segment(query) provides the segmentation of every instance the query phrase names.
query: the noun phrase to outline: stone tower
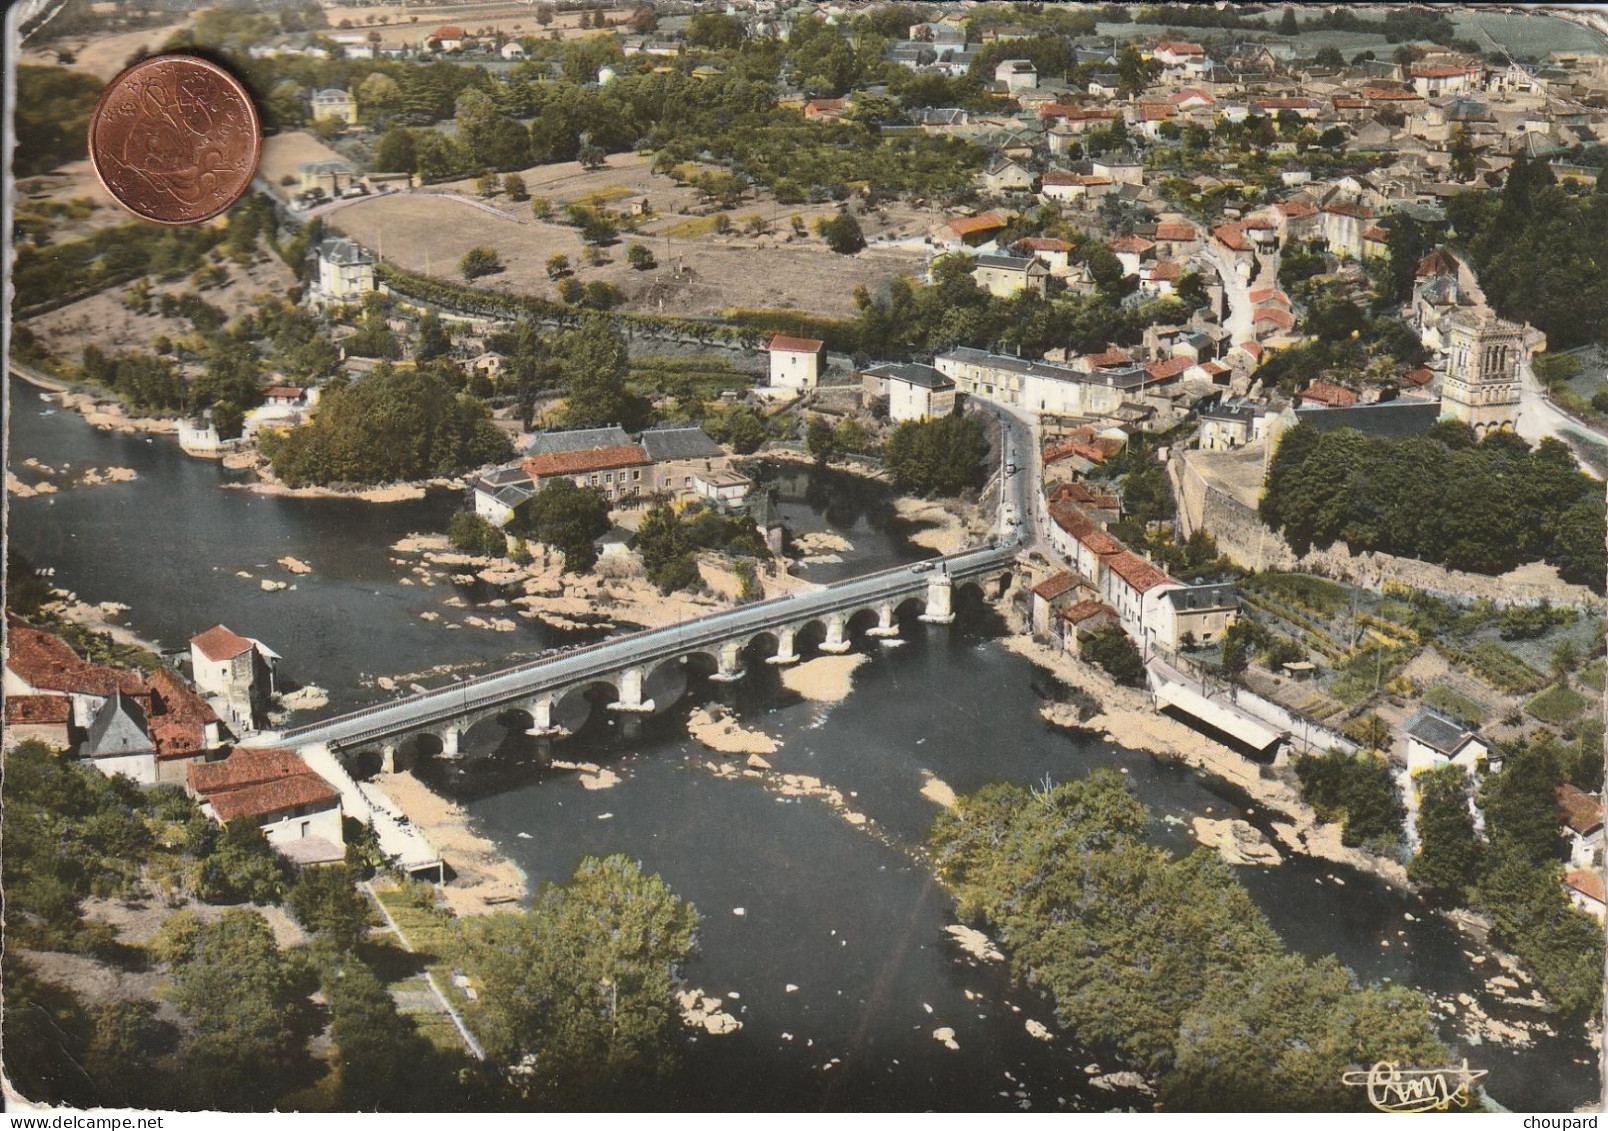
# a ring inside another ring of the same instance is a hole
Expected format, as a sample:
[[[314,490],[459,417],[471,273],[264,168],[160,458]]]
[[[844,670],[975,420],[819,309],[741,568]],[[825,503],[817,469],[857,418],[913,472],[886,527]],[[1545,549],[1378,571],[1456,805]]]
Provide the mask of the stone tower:
[[[1442,416],[1458,419],[1472,426],[1477,434],[1515,426],[1520,398],[1519,367],[1523,357],[1523,326],[1502,320],[1487,310],[1459,309],[1447,316],[1442,325],[1448,360],[1442,391]]]

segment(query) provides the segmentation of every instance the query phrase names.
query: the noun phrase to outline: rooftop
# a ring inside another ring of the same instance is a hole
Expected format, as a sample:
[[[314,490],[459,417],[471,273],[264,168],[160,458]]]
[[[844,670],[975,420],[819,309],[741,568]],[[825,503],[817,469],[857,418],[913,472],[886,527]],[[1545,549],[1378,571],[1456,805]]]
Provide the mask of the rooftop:
[[[251,639],[236,634],[223,625],[219,624],[192,638],[190,642],[208,661],[219,662],[231,659],[252,649],[254,645]]]
[[[604,427],[550,431],[535,434],[525,446],[524,451],[526,455],[538,457],[555,453],[627,445],[631,443],[630,436],[616,424]]]
[[[1033,587],[1032,591],[1034,595],[1046,600],[1052,600],[1075,588],[1079,582],[1078,576],[1070,571],[1060,571]]]
[[[1474,734],[1452,719],[1427,707],[1421,709],[1405,723],[1404,730],[1407,735],[1432,749],[1449,757],[1453,756]]]
[[[689,425],[667,424],[646,430],[638,438],[649,459],[658,461],[716,458],[725,454],[721,446],[705,434],[701,428]]]
[[[561,452],[527,458],[521,465],[533,481],[552,476],[583,474],[620,468],[645,466],[652,463],[640,445],[627,444],[581,451]]]
[[[779,334],[775,334],[767,343],[765,348],[772,352],[785,352],[818,353],[823,347],[824,343],[820,340]]]
[[[1556,794],[1562,822],[1572,831],[1584,837],[1603,829],[1603,806],[1600,800],[1569,783],[1565,783],[1557,787]]]

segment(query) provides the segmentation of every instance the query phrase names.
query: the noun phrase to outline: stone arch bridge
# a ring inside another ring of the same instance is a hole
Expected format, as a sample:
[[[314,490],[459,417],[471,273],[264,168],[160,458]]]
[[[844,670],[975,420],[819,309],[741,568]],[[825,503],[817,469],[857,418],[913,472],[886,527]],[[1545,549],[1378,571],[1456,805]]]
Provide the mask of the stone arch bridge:
[[[863,612],[877,616],[870,635],[897,636],[899,610],[911,601],[921,604],[923,621],[947,623],[953,619],[952,597],[955,586],[975,585],[994,598],[1007,587],[1016,552],[1014,545],[973,549],[722,612],[682,624],[628,634],[460,682],[283,731],[264,731],[245,737],[242,746],[320,748],[320,754],[379,748],[388,769],[393,765],[397,744],[422,733],[436,735],[446,756],[458,755],[461,736],[478,722],[523,710],[533,722],[528,734],[562,735],[566,730],[555,724],[554,708],[566,695],[600,685],[614,692],[611,710],[647,713],[655,706],[643,693],[650,676],[664,666],[701,654],[714,662],[716,680],[735,681],[745,675],[742,663],[750,645],[767,636],[776,648],[765,662],[784,665],[800,660],[794,646],[799,635],[817,625],[825,633],[819,650],[837,654],[850,650],[849,621]]]

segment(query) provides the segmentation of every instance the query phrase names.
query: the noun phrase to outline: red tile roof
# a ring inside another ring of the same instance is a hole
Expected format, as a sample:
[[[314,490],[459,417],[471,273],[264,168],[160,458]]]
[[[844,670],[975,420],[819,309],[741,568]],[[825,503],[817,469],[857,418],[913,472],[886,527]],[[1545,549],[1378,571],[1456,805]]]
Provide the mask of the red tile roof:
[[[1070,571],[1062,571],[1053,575],[1032,588],[1032,593],[1045,600],[1052,600],[1075,588],[1079,582],[1078,576]]]
[[[1192,99],[1201,99],[1209,105],[1216,105],[1217,100],[1209,93],[1196,88],[1186,88],[1168,96],[1168,100],[1174,105],[1179,105]]]
[[[1078,541],[1096,555],[1104,558],[1128,553],[1122,542],[1106,532],[1096,527],[1082,534],[1076,536]]]
[[[1279,212],[1288,218],[1298,218],[1315,215],[1317,211],[1316,207],[1310,203],[1295,201],[1277,202],[1275,207]]]
[[[148,730],[156,748],[158,761],[195,756],[207,749],[206,727],[219,721],[213,708],[174,673],[167,669],[159,669],[148,677],[147,683],[151,691],[152,705],[147,712]]]
[[[1094,523],[1078,508],[1065,503],[1052,503],[1047,507],[1051,518],[1060,528],[1078,540],[1097,529]]]
[[[1066,186],[1071,187],[1080,186],[1089,187],[1114,183],[1108,178],[1094,175],[1073,173],[1061,170],[1049,170],[1041,176],[1040,186]]]
[[[246,750],[237,747],[221,762],[189,764],[186,773],[189,788],[211,805],[217,818],[224,822],[240,817],[260,817],[305,805],[323,805],[338,799],[338,793],[313,771],[301,757],[291,750],[272,748]]]
[[[1564,876],[1564,885],[1600,903],[1605,902],[1604,880],[1602,874],[1597,871],[1571,870]]]
[[[819,352],[825,344],[820,340],[778,334],[771,336],[765,347],[766,350],[776,352],[791,352],[814,353]]]
[[[1375,101],[1397,101],[1416,100],[1420,97],[1415,91],[1369,86],[1362,89],[1362,94],[1364,98]]]
[[[1146,560],[1131,552],[1125,550],[1107,562],[1108,568],[1126,583],[1134,591],[1142,594],[1159,585],[1167,583],[1171,580],[1165,573]]]
[[[1149,269],[1148,276],[1153,281],[1176,281],[1182,273],[1182,265],[1176,261],[1167,261],[1153,264]]]
[[[260,818],[306,806],[326,807],[339,800],[337,792],[319,777],[310,772],[212,795],[207,798],[218,820],[225,823],[238,818]]]
[[[1343,202],[1336,202],[1324,205],[1323,211],[1334,214],[1341,215],[1357,219],[1373,219],[1376,215],[1371,209],[1359,204]]]
[[[44,725],[55,724],[64,726],[70,721],[72,700],[66,695],[18,695],[6,697],[4,705],[4,720],[7,725]]]
[[[1005,221],[993,212],[987,212],[971,217],[957,217],[948,221],[946,226],[957,236],[966,236],[999,229],[1005,227]]]
[[[1073,248],[1067,241],[1055,238],[1041,237],[1029,237],[1017,242],[1019,246],[1033,252],[1070,252]]]
[[[1433,380],[1433,374],[1428,368],[1420,367],[1409,370],[1403,375],[1403,380],[1407,383],[1419,387],[1427,386]]]
[[[429,38],[444,40],[448,39],[463,40],[466,36],[463,28],[453,25],[443,25],[436,29]]]
[[[32,627],[19,619],[8,615],[5,666],[32,688],[48,691],[107,697],[116,691],[129,696],[141,696],[144,692],[144,683],[138,674],[128,670],[89,663],[83,660],[60,638]]]
[[[1143,122],[1162,121],[1175,117],[1178,109],[1170,103],[1141,103],[1139,107],[1140,117]]]
[[[1155,235],[1156,241],[1188,241],[1198,239],[1200,234],[1191,224],[1180,222],[1165,222],[1156,224]]]
[[[213,662],[219,662],[233,658],[249,650],[254,646],[251,640],[235,633],[219,624],[192,638],[191,644],[200,651],[205,658]]]
[[[1155,52],[1165,51],[1176,56],[1184,55],[1197,56],[1204,56],[1205,52],[1203,46],[1183,41],[1162,41],[1156,45]]]
[[[264,389],[264,396],[270,399],[300,399],[307,391],[302,387],[279,385],[275,385]]]
[[[556,452],[526,459],[521,466],[533,481],[552,476],[583,474],[628,467],[650,466],[651,461],[640,446],[632,444],[569,452]]]
[[[1151,241],[1135,235],[1131,235],[1112,241],[1109,245],[1112,251],[1118,253],[1142,254],[1155,248],[1155,244]]]
[[[1291,305],[1289,298],[1281,291],[1274,288],[1265,287],[1251,290],[1248,296],[1253,304],[1259,306],[1271,303],[1277,303],[1287,308]]]
[[[1235,344],[1234,348],[1240,349],[1255,358],[1260,359],[1264,351],[1262,346],[1258,343],[1254,341],[1243,341]]]
[[[1301,401],[1321,404],[1331,407],[1349,407],[1358,401],[1358,394],[1347,388],[1325,381],[1314,381],[1300,393]]]
[[[1080,624],[1102,614],[1116,620],[1116,613],[1103,603],[1093,600],[1085,600],[1064,608],[1057,614],[1059,618],[1073,624]]]
[[[1130,355],[1119,348],[1112,347],[1100,353],[1084,355],[1083,361],[1093,369],[1126,365],[1131,361]]]
[[[844,99],[818,99],[807,102],[804,108],[804,112],[807,117],[836,115],[842,113],[846,105]]]
[[[1226,248],[1236,251],[1249,251],[1251,246],[1240,225],[1232,224],[1223,224],[1213,230],[1213,237]]]
[[[1457,261],[1443,248],[1437,247],[1419,260],[1415,270],[1415,277],[1420,279],[1437,275],[1457,275]]]
[[[1275,306],[1269,306],[1255,310],[1252,323],[1266,323],[1276,326],[1281,329],[1291,329],[1294,324],[1294,317],[1290,312]]]
[[[1584,836],[1599,830],[1603,827],[1604,816],[1602,803],[1595,797],[1586,793],[1569,783],[1564,783],[1555,790],[1562,821],[1571,831]]]
[[[1195,360],[1186,356],[1179,356],[1148,363],[1145,367],[1147,376],[1146,384],[1164,381],[1179,376],[1196,364]]]
[[[1463,75],[1479,74],[1478,68],[1462,65],[1416,65],[1410,68],[1410,76],[1414,78],[1445,78]]]

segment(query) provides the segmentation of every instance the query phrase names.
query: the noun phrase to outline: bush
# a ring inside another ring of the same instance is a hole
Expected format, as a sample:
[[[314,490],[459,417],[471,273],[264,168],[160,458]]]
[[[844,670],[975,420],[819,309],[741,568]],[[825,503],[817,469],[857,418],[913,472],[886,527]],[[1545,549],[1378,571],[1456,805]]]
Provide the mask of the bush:
[[[495,250],[481,245],[467,251],[460,260],[459,269],[466,281],[471,281],[480,277],[501,271],[503,266],[500,256]]]
[[[456,551],[483,557],[502,557],[507,551],[506,538],[500,529],[480,515],[466,511],[454,514],[449,521],[448,535],[451,546]]]
[[[859,225],[847,209],[840,209],[834,217],[818,221],[817,230],[833,252],[844,255],[852,255],[865,248],[866,243]]]
[[[1082,643],[1081,654],[1101,667],[1119,684],[1135,687],[1143,686],[1145,674],[1143,660],[1129,636],[1120,627],[1109,625],[1090,634]]]
[[[989,445],[982,422],[974,416],[954,415],[937,420],[901,422],[883,444],[884,462],[901,489],[924,494],[956,496],[966,489],[980,485],[983,475],[983,464]]]
[[[633,243],[628,247],[626,255],[627,261],[632,268],[644,271],[654,269],[657,265],[655,258],[650,249],[641,243]]]
[[[529,199],[529,193],[523,177],[517,173],[509,173],[503,176],[503,189],[511,201],[522,202]]]
[[[1348,846],[1368,845],[1377,848],[1395,847],[1403,834],[1405,815],[1386,761],[1371,753],[1348,754],[1340,750],[1330,750],[1325,755],[1297,757],[1294,765],[1303,796],[1324,821],[1343,823],[1342,842]]]

